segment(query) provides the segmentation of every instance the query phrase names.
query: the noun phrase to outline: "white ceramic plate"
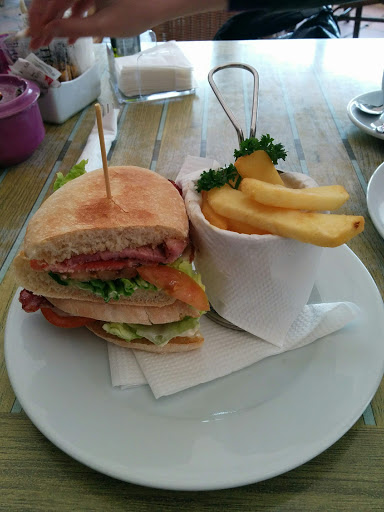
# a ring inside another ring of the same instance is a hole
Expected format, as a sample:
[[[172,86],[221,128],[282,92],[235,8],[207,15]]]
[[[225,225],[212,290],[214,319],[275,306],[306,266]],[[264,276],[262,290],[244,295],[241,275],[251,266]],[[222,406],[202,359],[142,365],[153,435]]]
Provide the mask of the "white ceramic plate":
[[[365,102],[365,103],[378,105],[382,103],[383,95],[383,91],[380,90],[374,91],[357,96],[350,101],[347,107],[347,112],[350,119],[354,124],[366,133],[380,139],[384,140],[384,135],[376,131],[376,127],[382,125],[384,122],[384,114],[380,116],[367,114],[359,110],[356,106],[356,102]]]
[[[384,162],[376,169],[369,182],[367,190],[367,205],[370,216],[377,230],[384,239]]]
[[[202,490],[226,488],[260,481],[283,473],[306,462],[326,449],[341,437],[361,415],[375,393],[383,374],[384,346],[382,339],[384,328],[384,310],[380,295],[370,275],[361,262],[346,246],[324,250],[317,286],[323,301],[353,301],[361,307],[361,317],[347,327],[304,348],[269,358],[234,374],[171,396],[155,400],[147,386],[121,391],[111,387],[106,345],[86,330],[60,330],[45,322],[41,315],[23,313],[16,296],[10,309],[5,336],[6,363],[13,388],[23,408],[37,428],[58,447],[77,460],[99,471],[122,480],[154,487],[181,490]]]

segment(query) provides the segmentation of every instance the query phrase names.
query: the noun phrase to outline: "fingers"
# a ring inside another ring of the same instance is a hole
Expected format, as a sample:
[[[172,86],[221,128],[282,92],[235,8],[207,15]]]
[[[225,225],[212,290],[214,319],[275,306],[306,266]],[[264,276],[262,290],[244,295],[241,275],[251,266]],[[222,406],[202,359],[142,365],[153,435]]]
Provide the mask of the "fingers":
[[[32,49],[49,44],[54,37],[66,37],[72,42],[78,38],[87,36],[102,37],[106,34],[112,37],[127,37],[139,34],[153,24],[153,6],[158,3],[151,0],[140,0],[140,8],[132,9],[133,0],[32,0],[31,12],[31,23],[29,33],[31,37],[30,45]],[[84,13],[89,10],[89,6],[94,6],[96,10],[93,14],[83,17]],[[63,14],[71,6],[73,14],[68,18],[63,18]]]
[[[72,7],[72,14],[70,18],[75,17],[81,17],[87,11],[90,6],[94,4],[94,0],[33,0],[29,10],[29,24],[28,35],[31,36],[30,46],[33,50],[43,46],[47,46],[52,40],[55,34],[52,30],[51,22],[62,19],[65,12]]]
[[[90,8],[94,6],[94,0],[77,0],[77,2],[73,5],[72,10],[72,16],[75,17],[82,17]]]
[[[73,4],[73,0],[33,0],[33,1],[29,9],[29,30],[32,36],[39,37],[45,24],[58,17],[62,17],[65,11]]]
[[[88,17],[73,17],[62,19],[53,20],[46,26],[45,31],[46,35],[51,39],[58,37],[68,37],[70,41],[75,41],[78,37],[95,36],[102,36],[104,31],[98,22],[97,16],[93,15]]]
[[[28,12],[29,16],[29,23],[30,31],[32,31],[32,29],[35,33],[40,25],[41,21],[41,20],[45,12],[45,7],[46,3],[42,0],[34,0],[31,4]]]

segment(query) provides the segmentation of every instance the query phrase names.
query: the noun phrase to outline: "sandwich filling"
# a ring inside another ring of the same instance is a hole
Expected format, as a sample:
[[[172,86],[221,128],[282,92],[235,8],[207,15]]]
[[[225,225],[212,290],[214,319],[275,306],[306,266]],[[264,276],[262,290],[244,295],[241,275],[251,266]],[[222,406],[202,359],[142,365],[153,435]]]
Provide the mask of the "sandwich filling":
[[[118,300],[122,297],[129,297],[137,290],[157,290],[162,289],[172,295],[172,289],[179,286],[187,289],[198,288],[204,290],[200,275],[194,269],[191,262],[185,258],[185,253],[170,264],[149,264],[141,261],[134,267],[130,267],[119,270],[108,270],[96,272],[92,271],[82,271],[80,275],[69,272],[54,272],[50,270],[39,270],[47,273],[58,285],[75,287],[102,298],[106,302],[113,300]],[[189,303],[181,297],[176,297],[185,302]],[[167,275],[163,277],[164,271]],[[197,289],[195,295],[200,291]]]
[[[120,323],[104,323],[102,326],[103,330],[108,333],[116,336],[124,340],[128,343],[134,340],[141,339],[146,339],[158,346],[164,346],[172,339],[176,337],[194,337],[199,330],[199,318],[186,317],[179,321],[166,324],[147,325]]]
[[[56,307],[45,297],[36,295],[33,293],[24,289],[20,292],[19,300],[22,305],[23,310],[29,313],[35,312],[41,309],[44,316],[48,321],[57,327],[65,327],[69,328],[87,326],[96,322],[100,324],[103,330],[107,333],[116,336],[128,343],[142,339],[144,339],[158,346],[164,346],[172,339],[177,337],[194,338],[199,331],[199,318],[194,318],[187,316],[178,321],[161,324],[141,325],[143,324],[116,322],[105,322],[83,317],[73,316],[63,311]]]

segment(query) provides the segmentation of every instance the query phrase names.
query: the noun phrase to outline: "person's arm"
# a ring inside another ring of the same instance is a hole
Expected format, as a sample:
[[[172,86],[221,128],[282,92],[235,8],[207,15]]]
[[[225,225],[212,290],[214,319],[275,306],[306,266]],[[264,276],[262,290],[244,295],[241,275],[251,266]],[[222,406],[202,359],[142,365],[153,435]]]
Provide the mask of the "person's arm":
[[[151,28],[164,22],[178,17],[191,15],[196,13],[220,10],[229,10],[236,11],[254,9],[263,9],[267,11],[284,11],[318,7],[324,5],[324,0],[32,0],[29,12],[31,47],[35,48],[48,44],[55,37],[67,37],[71,40],[75,40],[79,37],[94,36],[128,37],[137,35]],[[72,16],[63,19],[64,12],[72,7]],[[94,13],[86,17],[83,16],[92,6]],[[350,3],[354,0],[342,0],[338,3]]]
[[[189,15],[196,13],[228,9],[228,0],[33,0],[29,10],[29,34],[32,38],[30,47],[35,48],[48,44],[53,37],[67,37],[73,40],[79,37],[88,36],[101,36],[128,37],[137,35],[159,24],[174,18]],[[90,16],[82,17],[91,7],[95,7],[95,12]],[[72,16],[63,19],[64,12],[72,7]]]

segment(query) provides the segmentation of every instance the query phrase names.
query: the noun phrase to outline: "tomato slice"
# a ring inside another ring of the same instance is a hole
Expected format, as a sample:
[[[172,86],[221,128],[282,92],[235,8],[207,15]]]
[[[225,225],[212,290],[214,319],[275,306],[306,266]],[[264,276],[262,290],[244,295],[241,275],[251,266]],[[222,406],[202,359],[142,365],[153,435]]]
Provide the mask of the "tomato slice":
[[[48,267],[48,264],[46,262],[33,259],[31,260],[30,261],[30,267],[34,270],[38,271],[43,270]]]
[[[167,293],[173,297],[183,302],[192,306],[201,311],[208,311],[210,308],[207,297],[203,289],[188,275],[172,267],[160,265],[154,265],[152,266],[142,266],[137,268],[139,275],[145,280],[159,288],[163,289]]]
[[[58,314],[50,308],[41,308],[41,311],[47,321],[57,327],[66,328],[71,328],[82,327],[95,320],[89,318],[76,316],[62,316]]]

